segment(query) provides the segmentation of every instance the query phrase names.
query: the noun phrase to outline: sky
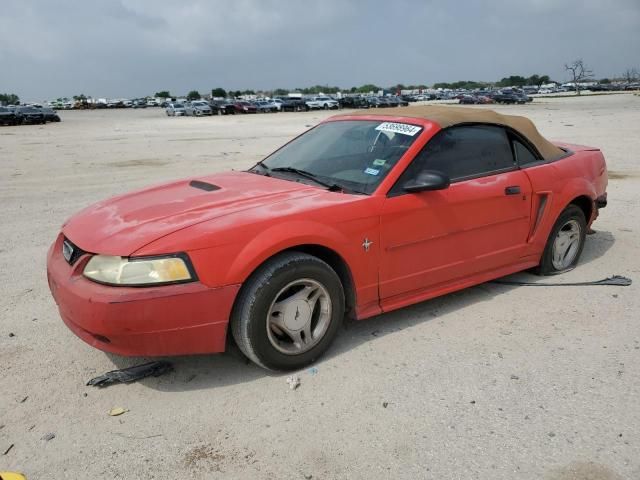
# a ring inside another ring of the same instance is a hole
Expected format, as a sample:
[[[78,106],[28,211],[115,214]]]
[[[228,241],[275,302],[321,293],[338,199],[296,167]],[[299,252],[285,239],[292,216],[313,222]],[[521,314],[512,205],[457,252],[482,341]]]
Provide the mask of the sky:
[[[463,80],[494,81],[509,75],[546,74],[559,81],[569,81],[563,65],[581,57],[597,78],[620,76],[627,68],[640,68],[640,0],[460,0],[456,1],[402,0],[4,0],[0,17],[0,92],[15,93],[25,100],[43,100],[83,93],[98,98],[137,97],[168,89],[176,96],[194,89],[204,93],[216,87],[237,90],[305,87],[315,85],[335,85],[348,88],[369,83],[384,86]]]

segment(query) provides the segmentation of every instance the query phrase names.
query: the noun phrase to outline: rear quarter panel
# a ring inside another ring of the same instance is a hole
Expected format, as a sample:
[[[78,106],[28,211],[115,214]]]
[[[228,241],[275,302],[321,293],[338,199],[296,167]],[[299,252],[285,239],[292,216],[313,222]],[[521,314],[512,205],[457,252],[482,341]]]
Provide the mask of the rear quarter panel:
[[[557,144],[562,147],[569,149],[572,153],[563,159],[530,167],[523,170],[528,176],[531,182],[533,199],[531,217],[536,224],[532,225],[532,231],[529,241],[531,248],[530,254],[541,254],[553,226],[561,212],[575,199],[582,196],[586,196],[593,202],[601,195],[606,192],[607,182],[607,173],[605,160],[601,152],[595,148],[566,144]],[[541,199],[546,196],[546,202],[539,215],[538,209],[541,208]],[[590,224],[594,218],[594,214],[586,220]]]

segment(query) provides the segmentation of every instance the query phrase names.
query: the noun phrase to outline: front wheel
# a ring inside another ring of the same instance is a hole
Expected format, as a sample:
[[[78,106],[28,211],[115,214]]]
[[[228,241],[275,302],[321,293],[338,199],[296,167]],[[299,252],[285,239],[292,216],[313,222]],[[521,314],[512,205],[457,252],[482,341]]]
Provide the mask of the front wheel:
[[[233,310],[231,320],[232,334],[241,351],[252,361],[265,368],[275,370],[289,370],[301,368],[315,361],[328,348],[335,336],[344,316],[344,292],[339,278],[333,269],[319,258],[299,252],[285,252],[269,260],[252,275],[242,288]]]
[[[535,272],[541,275],[550,275],[562,273],[573,269],[577,263],[582,252],[584,246],[586,235],[586,220],[584,212],[578,206],[571,204],[561,213],[552,230],[544,250],[540,264]]]

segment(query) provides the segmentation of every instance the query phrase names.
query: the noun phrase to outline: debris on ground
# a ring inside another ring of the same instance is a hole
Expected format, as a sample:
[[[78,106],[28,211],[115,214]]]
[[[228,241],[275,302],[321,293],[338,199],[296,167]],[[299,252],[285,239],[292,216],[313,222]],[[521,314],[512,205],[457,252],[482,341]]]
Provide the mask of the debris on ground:
[[[318,373],[318,369],[316,367],[312,367],[308,369],[308,373],[311,375],[316,375]]]
[[[129,383],[151,376],[157,377],[173,370],[173,366],[170,362],[164,361],[156,361],[118,370],[111,371],[97,377],[93,378],[87,382],[88,386],[106,387],[115,383]]]
[[[12,337],[15,337],[15,334],[12,332],[11,332],[7,335],[11,338]]]
[[[26,480],[26,478],[23,474],[15,472],[9,472],[3,471],[1,472],[0,473],[0,478],[4,480]]]
[[[26,402],[26,401],[29,397],[28,395],[26,396],[25,397],[21,399],[19,403],[21,403],[21,404]]]
[[[114,407],[109,411],[109,415],[112,416],[118,416],[128,412],[128,410],[124,408],[120,407]]]
[[[298,376],[297,375],[293,375],[288,377],[286,381],[287,381],[288,384],[290,389],[293,390],[297,389],[300,385],[300,380]]]
[[[53,433],[48,433],[42,437],[42,440],[47,441],[49,441],[55,438],[57,436]]]
[[[511,280],[506,280],[498,279],[490,281],[489,283],[493,283],[505,285],[528,286],[629,286],[633,283],[630,278],[618,275],[614,275],[610,277],[595,281],[576,282],[556,283],[542,283]]]
[[[13,448],[16,445],[12,443],[13,444],[10,444],[8,448],[4,451],[3,455],[7,455]]]
[[[385,402],[382,403],[383,408],[387,408],[389,403],[385,401]]]
[[[515,380],[519,380],[519,376],[518,376],[514,374],[513,373],[510,377],[510,379]]]

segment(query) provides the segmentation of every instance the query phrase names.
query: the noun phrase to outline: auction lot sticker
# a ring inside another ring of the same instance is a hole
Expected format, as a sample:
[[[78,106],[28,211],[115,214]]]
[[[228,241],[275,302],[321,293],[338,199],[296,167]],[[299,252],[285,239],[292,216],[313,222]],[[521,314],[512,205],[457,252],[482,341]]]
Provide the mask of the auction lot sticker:
[[[421,127],[402,123],[385,122],[376,127],[376,130],[397,133],[406,135],[413,136],[421,130]]]

